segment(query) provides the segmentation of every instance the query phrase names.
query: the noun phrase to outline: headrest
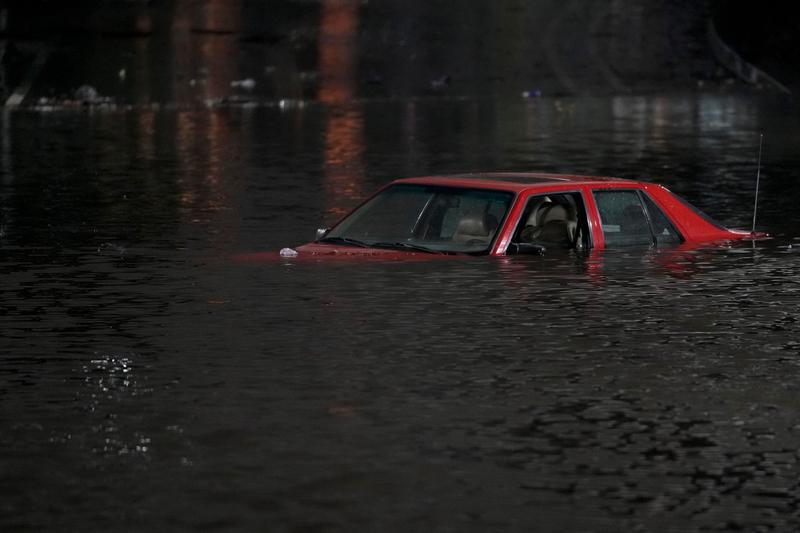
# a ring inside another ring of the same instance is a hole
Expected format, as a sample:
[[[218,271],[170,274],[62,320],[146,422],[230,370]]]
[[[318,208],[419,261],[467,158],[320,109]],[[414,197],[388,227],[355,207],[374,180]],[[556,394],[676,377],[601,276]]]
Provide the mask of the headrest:
[[[536,227],[541,225],[541,219],[542,215],[548,207],[553,205],[553,203],[548,197],[544,197],[537,200],[538,203],[532,208],[524,226],[532,226]]]
[[[566,221],[570,219],[569,212],[565,206],[558,204],[551,204],[543,213],[539,225],[543,225],[551,221]]]
[[[535,241],[539,243],[547,243],[559,246],[564,246],[568,247],[572,244],[573,236],[566,221],[560,220],[552,220],[547,222],[542,226],[536,230],[533,236]]]
[[[470,214],[466,215],[460,220],[455,233],[457,235],[481,237],[486,238],[495,231],[498,224],[495,217],[487,213],[480,213],[476,214]]]

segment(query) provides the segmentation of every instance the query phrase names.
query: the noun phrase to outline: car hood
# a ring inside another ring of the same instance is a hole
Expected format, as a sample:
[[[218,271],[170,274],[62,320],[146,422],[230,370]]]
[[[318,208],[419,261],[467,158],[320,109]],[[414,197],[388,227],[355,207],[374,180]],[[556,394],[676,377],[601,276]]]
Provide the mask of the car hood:
[[[313,242],[296,247],[295,250],[298,258],[305,256],[350,257],[354,257],[384,259],[429,259],[449,257],[454,257],[451,255],[435,254],[411,250],[402,250],[387,248],[377,248],[350,246],[344,245]]]
[[[285,248],[279,252],[275,251],[253,252],[235,254],[232,258],[235,262],[244,263],[260,263],[308,261],[317,262],[334,261],[353,262],[372,261],[427,261],[441,259],[470,257],[463,254],[434,254],[410,250],[400,250],[380,248],[373,248],[311,242],[294,248]]]

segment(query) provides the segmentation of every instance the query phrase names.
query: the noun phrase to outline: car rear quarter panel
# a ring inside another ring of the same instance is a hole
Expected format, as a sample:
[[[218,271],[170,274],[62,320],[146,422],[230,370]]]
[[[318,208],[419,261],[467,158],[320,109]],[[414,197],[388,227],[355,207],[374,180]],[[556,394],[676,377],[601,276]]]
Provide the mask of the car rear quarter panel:
[[[643,188],[648,194],[662,209],[685,239],[690,242],[696,242],[739,237],[740,235],[710,223],[675,197],[672,193],[662,186],[654,184],[643,184]]]
[[[694,211],[676,198],[672,193],[662,186],[650,183],[626,182],[628,183],[610,183],[592,186],[585,196],[588,217],[590,221],[591,231],[595,249],[601,249],[605,247],[600,221],[599,213],[592,192],[613,189],[642,190],[658,205],[670,220],[686,242],[691,243],[737,238],[741,238],[743,235],[715,226],[704,219]]]

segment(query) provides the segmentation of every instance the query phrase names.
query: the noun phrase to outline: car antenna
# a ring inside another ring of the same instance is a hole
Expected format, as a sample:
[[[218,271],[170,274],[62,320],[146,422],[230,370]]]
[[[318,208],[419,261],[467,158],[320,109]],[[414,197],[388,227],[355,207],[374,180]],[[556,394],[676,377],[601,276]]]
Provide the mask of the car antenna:
[[[758,201],[759,184],[760,180],[761,161],[764,135],[761,132],[760,136],[758,157],[756,182],[755,195],[754,210],[753,217],[751,234],[755,235],[756,220]]]

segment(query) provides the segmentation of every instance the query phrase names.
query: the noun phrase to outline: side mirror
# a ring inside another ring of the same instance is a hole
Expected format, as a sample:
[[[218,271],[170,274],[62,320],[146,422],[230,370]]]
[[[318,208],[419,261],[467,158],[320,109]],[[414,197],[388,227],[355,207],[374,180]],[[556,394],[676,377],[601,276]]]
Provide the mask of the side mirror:
[[[540,255],[544,255],[546,251],[546,247],[542,245],[538,244],[528,243],[511,243],[508,247],[507,252],[510,254]]]
[[[316,240],[318,240],[322,238],[327,234],[330,229],[331,228],[318,228],[316,231]]]

